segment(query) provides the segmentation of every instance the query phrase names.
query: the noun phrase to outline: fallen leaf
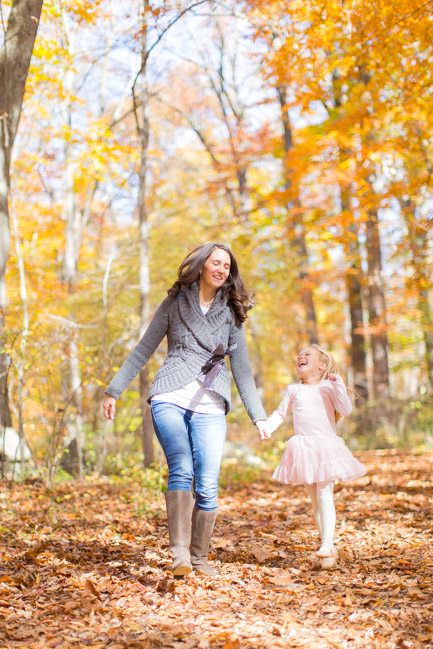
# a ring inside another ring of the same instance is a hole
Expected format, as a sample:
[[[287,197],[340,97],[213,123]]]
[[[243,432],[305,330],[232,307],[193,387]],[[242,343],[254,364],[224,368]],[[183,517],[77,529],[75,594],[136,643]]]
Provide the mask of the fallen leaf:
[[[240,645],[240,643],[239,639],[235,638],[237,639],[226,641],[223,646],[222,649],[239,649]]]
[[[101,596],[99,592],[96,588],[92,581],[90,579],[86,579],[85,584],[85,589],[87,593],[96,597],[100,600],[102,600]]]

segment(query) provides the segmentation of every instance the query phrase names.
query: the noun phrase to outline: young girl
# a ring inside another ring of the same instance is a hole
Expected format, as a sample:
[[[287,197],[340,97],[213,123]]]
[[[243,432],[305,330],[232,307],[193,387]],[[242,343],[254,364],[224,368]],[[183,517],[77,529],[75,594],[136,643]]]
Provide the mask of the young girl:
[[[321,545],[316,555],[322,559],[322,567],[329,568],[336,564],[337,552],[334,546],[334,536],[336,517],[333,496],[334,480],[349,481],[360,477],[366,473],[366,469],[352,454],[346,446],[342,438],[336,435],[336,422],[340,416],[350,415],[352,404],[332,356],[317,345],[313,344],[300,352],[296,360],[296,369],[299,379],[286,388],[280,405],[266,421],[266,428],[262,438],[267,439],[285,419],[290,410],[293,410],[294,435],[289,441],[280,463],[273,474],[273,478],[285,484],[304,484],[312,502],[314,517],[321,539]]]

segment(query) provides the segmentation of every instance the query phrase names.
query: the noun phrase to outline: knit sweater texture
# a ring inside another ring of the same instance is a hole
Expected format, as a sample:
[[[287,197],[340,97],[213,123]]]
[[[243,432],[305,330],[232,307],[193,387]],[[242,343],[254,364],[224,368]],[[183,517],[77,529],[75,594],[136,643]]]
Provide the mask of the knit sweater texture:
[[[202,369],[220,342],[226,348],[236,345],[229,355],[231,370],[239,393],[247,413],[253,422],[267,418],[257,392],[250,364],[244,327],[236,323],[234,315],[227,303],[218,291],[210,308],[206,314],[201,311],[198,292],[198,286],[195,282],[191,287],[185,288],[173,299],[165,298],[156,311],[144,335],[120,368],[105,391],[106,394],[117,399],[146,363],[166,336],[168,348],[167,355],[163,364],[155,376],[148,395],[148,401],[159,394],[175,390],[186,385],[197,378],[203,379]],[[225,363],[214,382],[212,389],[224,399],[226,415],[231,409],[231,382]]]

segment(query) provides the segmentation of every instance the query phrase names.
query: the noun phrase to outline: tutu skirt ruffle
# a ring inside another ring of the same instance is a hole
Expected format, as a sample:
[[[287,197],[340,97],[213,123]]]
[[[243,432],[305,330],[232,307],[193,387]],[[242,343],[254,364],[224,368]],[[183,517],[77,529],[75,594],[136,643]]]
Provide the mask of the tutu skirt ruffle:
[[[295,435],[288,440],[288,442],[280,463],[275,470],[272,477],[279,482],[287,484],[309,484],[334,481],[334,480],[347,481],[354,480],[366,474],[366,468],[354,457],[342,438],[336,435]]]

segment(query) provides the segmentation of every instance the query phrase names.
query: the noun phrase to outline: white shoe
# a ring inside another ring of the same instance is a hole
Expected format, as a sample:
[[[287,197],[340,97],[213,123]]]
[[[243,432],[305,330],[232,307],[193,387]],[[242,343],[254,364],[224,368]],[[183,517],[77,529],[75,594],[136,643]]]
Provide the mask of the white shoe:
[[[333,547],[331,552],[332,552],[331,556],[326,557],[322,558],[321,565],[322,569],[328,569],[332,568],[336,565],[338,557],[338,553],[335,547]]]
[[[324,544],[322,544],[319,550],[316,552],[316,556],[320,558],[330,558],[334,556],[334,553],[335,549],[333,545],[331,546]]]

